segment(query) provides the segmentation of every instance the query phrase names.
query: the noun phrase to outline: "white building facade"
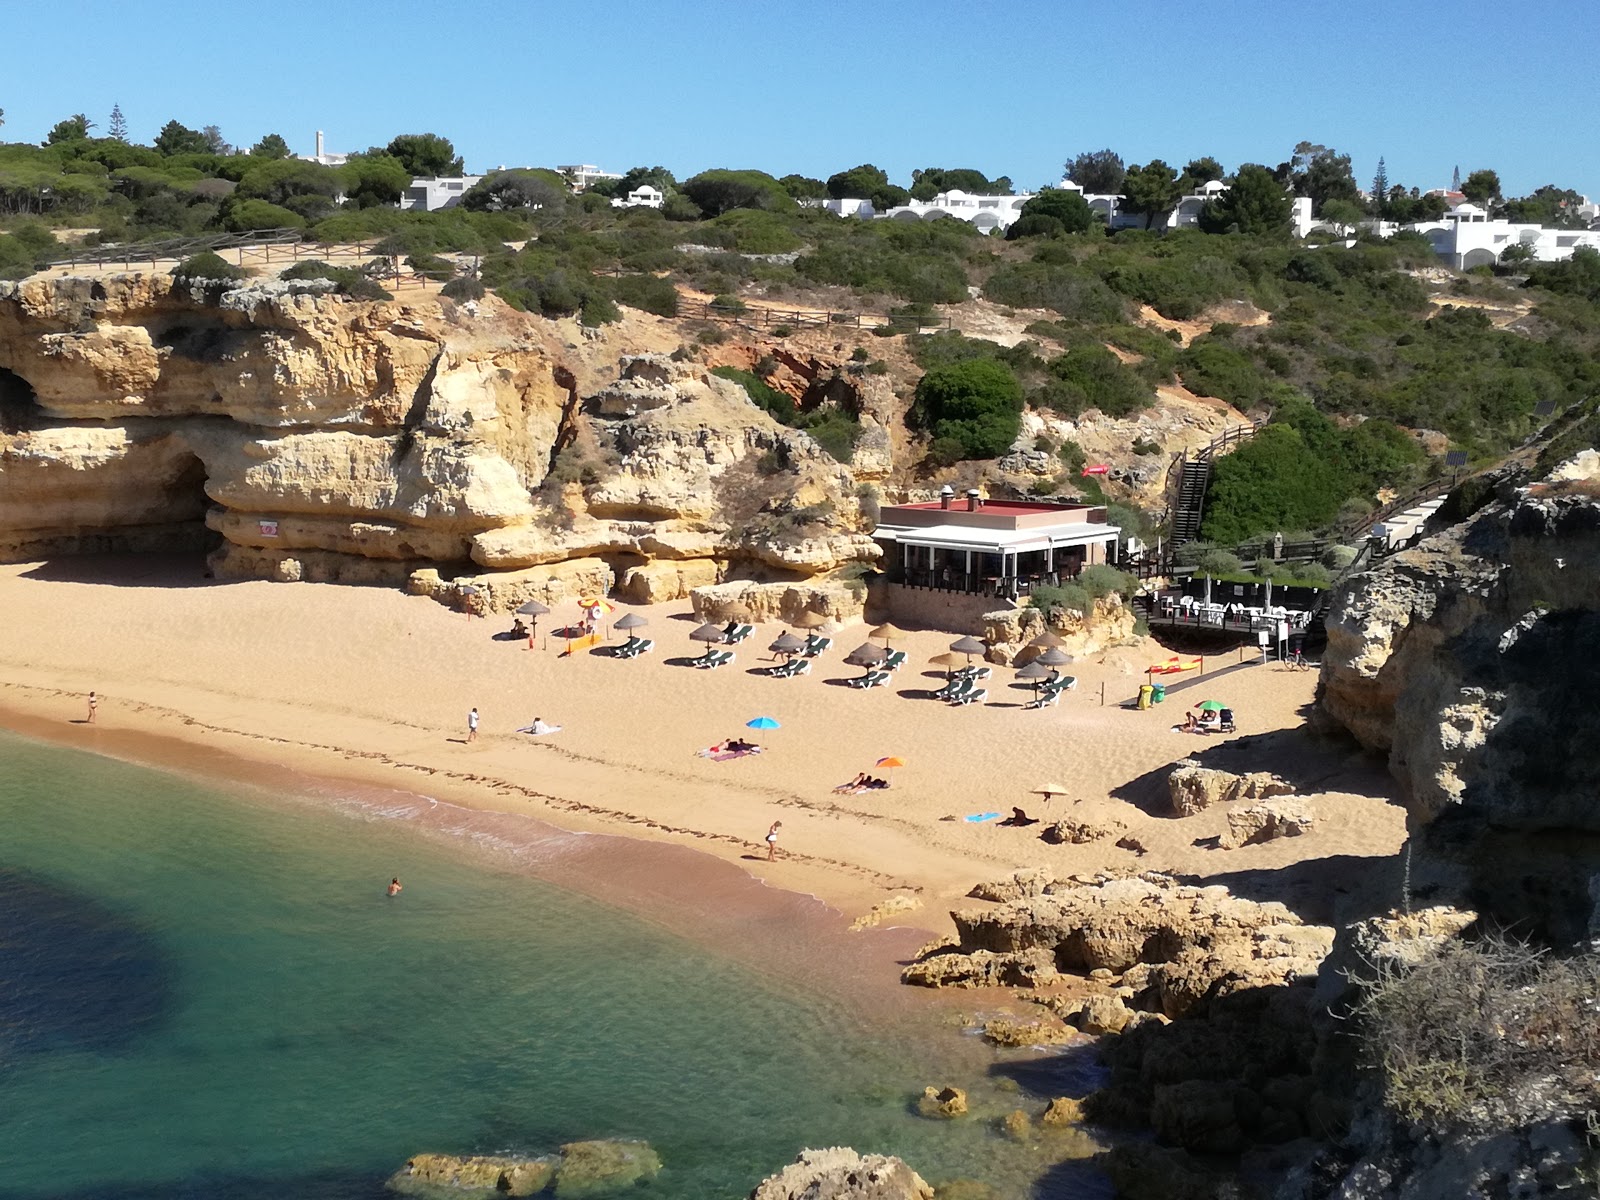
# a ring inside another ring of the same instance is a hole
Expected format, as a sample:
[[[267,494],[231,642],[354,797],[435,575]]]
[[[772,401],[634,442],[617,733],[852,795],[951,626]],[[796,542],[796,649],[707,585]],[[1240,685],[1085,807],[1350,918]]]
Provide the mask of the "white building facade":
[[[556,170],[568,180],[574,192],[581,193],[593,184],[600,181],[622,179],[622,173],[608,172],[592,164],[556,166]]]
[[[402,210],[439,211],[457,206],[465,192],[486,176],[480,175],[467,175],[457,177],[415,178],[403,193],[398,205]]]
[[[615,198],[611,200],[611,206],[617,208],[647,207],[661,210],[666,197],[663,191],[649,184],[643,184],[629,192],[625,198]]]
[[[1023,205],[1037,193],[1010,195],[980,195],[954,190],[938,194],[931,201],[911,201],[879,213],[868,199],[832,199],[811,202],[815,206],[845,217],[909,220],[959,219],[967,221],[984,232],[1005,231],[1020,217]],[[1214,180],[1191,194],[1183,196],[1172,210],[1151,220],[1148,227],[1154,229],[1197,227],[1203,206],[1226,190],[1227,184]],[[1113,230],[1146,227],[1146,215],[1124,210],[1121,195],[1089,194],[1071,180],[1062,180],[1058,188],[1079,193],[1093,211]],[[1294,197],[1293,222],[1295,236],[1304,237],[1312,229],[1312,201],[1307,197]]]

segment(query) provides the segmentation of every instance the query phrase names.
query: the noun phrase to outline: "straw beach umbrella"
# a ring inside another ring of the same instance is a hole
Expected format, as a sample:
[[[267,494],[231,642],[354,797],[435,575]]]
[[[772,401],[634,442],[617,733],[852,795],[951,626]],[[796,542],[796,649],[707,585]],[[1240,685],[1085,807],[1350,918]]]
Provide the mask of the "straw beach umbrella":
[[[1045,648],[1060,648],[1066,645],[1065,639],[1051,630],[1046,630],[1028,642],[1029,646]]]
[[[791,656],[803,649],[805,643],[799,638],[792,634],[786,632],[778,637],[769,646],[770,652]]]
[[[947,680],[955,667],[965,664],[954,653],[946,652],[931,657],[928,661],[930,665],[940,666],[945,668]]]
[[[1039,681],[1051,675],[1051,667],[1036,659],[1016,670],[1016,678],[1030,682],[1036,697],[1038,692]]]
[[[1074,661],[1072,656],[1067,654],[1059,648],[1050,648],[1038,656],[1034,661],[1049,667],[1054,667],[1068,664]]]
[[[792,623],[794,627],[800,629],[812,630],[820,628],[828,623],[828,619],[824,614],[809,610],[804,610]]]
[[[644,627],[649,623],[647,619],[635,613],[627,613],[613,624],[613,628],[621,630],[629,630]]]
[[[723,629],[715,623],[707,622],[698,627],[689,634],[691,640],[707,643],[720,643],[723,638]]]
[[[973,637],[968,636],[951,643],[949,647],[950,651],[966,655],[970,665],[970,660],[973,655],[982,655],[986,653],[987,647],[983,642]]]
[[[873,639],[881,639],[886,643],[898,638],[905,638],[906,632],[891,623],[885,623],[869,631],[869,637]]]
[[[868,642],[861,645],[850,652],[843,660],[848,665],[870,668],[882,662],[886,656],[886,652],[881,648]]]

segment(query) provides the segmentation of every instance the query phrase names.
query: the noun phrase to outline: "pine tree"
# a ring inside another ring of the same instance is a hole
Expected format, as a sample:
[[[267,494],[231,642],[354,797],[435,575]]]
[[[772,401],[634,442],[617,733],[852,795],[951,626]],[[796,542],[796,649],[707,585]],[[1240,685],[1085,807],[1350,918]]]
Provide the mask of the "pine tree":
[[[1380,157],[1376,172],[1371,185],[1371,198],[1375,214],[1381,218],[1389,195],[1389,185],[1384,157]]]
[[[119,104],[114,104],[109,120],[108,134],[113,139],[125,142],[127,138],[127,125]]]

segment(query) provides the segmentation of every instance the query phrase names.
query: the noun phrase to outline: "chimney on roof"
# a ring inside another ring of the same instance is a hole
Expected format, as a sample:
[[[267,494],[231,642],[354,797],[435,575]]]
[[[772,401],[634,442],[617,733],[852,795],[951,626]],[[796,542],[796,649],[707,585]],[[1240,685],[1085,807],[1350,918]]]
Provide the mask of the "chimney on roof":
[[[981,505],[980,492],[976,487],[968,490],[966,494],[967,500],[967,509],[970,513],[978,511]]]
[[[950,510],[954,495],[954,488],[947,483],[940,491],[941,510]]]
[[[324,131],[318,130],[315,137],[315,157],[320,160],[324,155]]]

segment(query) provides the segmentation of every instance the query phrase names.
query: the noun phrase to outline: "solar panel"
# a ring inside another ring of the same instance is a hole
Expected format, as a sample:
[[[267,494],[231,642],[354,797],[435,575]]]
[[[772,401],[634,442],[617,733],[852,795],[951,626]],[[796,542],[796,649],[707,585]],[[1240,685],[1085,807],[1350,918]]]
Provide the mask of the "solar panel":
[[[1452,467],[1462,467],[1468,464],[1468,452],[1464,450],[1452,450],[1447,452],[1446,457],[1446,465]]]

